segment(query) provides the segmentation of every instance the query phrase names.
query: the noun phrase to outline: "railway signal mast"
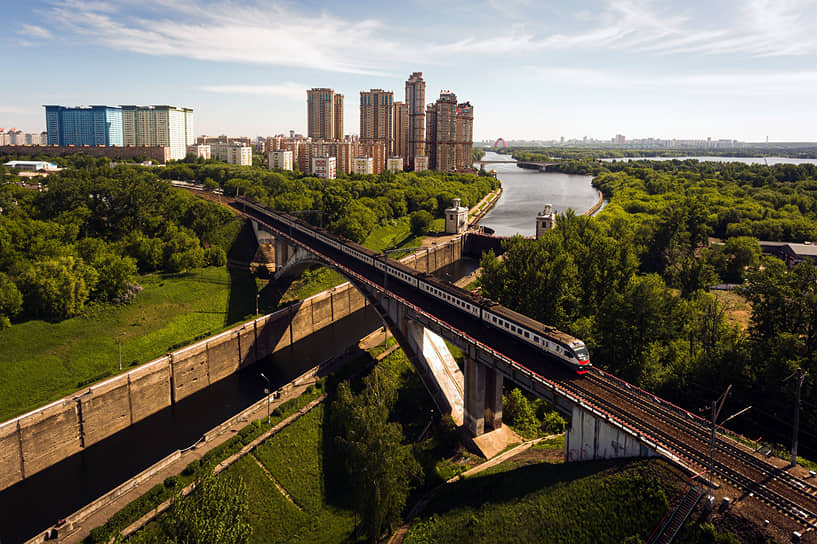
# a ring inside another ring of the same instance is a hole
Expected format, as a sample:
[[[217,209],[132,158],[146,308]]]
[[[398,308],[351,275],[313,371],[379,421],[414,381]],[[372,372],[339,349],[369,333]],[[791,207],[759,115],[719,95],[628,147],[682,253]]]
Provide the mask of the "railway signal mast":
[[[798,437],[799,425],[799,416],[801,400],[801,390],[803,382],[808,373],[808,372],[799,367],[796,372],[785,379],[784,382],[796,375],[796,398],[793,419],[793,433],[791,455],[791,465],[792,467],[796,466],[797,462]]]

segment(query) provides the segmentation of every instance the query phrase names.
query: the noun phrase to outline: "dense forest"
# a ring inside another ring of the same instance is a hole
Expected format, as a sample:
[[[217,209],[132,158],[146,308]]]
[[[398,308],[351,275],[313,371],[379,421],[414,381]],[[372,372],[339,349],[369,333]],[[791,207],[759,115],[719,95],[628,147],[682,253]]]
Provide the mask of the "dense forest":
[[[246,196],[279,210],[290,212],[308,212],[299,215],[306,220],[323,226],[354,241],[361,242],[376,224],[424,210],[436,217],[441,217],[444,210],[451,206],[453,198],[461,198],[463,206],[470,207],[498,186],[498,181],[490,176],[443,173],[431,171],[416,173],[394,173],[386,171],[379,175],[341,175],[335,180],[323,180],[307,174],[283,171],[269,171],[263,168],[232,166],[221,163],[191,161],[186,163],[176,163],[160,170],[161,178],[199,182],[209,189],[221,186],[225,194]]]
[[[778,258],[762,256],[756,237],[800,242],[815,238],[817,223],[817,170],[812,165],[771,167],[672,161],[612,166],[593,180],[611,201],[597,219],[561,214],[558,227],[538,240],[511,238],[502,261],[491,255],[483,258],[482,288],[486,296],[582,338],[588,344],[595,364],[694,410],[717,397],[729,384],[733,384],[732,407],[755,406],[743,422],[760,421],[779,430],[788,428],[794,399],[791,381],[782,383],[798,366],[817,374],[815,326],[817,322],[817,268],[803,263],[790,272]],[[739,284],[738,290],[751,304],[751,324],[746,331],[729,322],[725,307],[708,288],[719,283]],[[814,449],[817,424],[817,387],[807,381],[803,389],[805,429]],[[723,243],[708,244],[712,234],[725,238]]]
[[[324,226],[355,241],[362,241],[375,225],[416,212],[418,220],[428,216],[439,217],[456,196],[467,206],[474,204],[499,184],[494,178],[460,174],[425,173],[370,176],[350,176],[328,181],[294,172],[271,172],[264,168],[232,166],[214,161],[193,161],[152,168],[125,163],[111,168],[108,160],[78,155],[66,157],[35,157],[59,163],[65,169],[44,178],[42,191],[20,185],[18,176],[0,165],[0,329],[20,320],[35,318],[58,320],[78,315],[91,303],[124,302],[139,293],[138,275],[157,271],[178,272],[208,265],[222,266],[241,226],[239,219],[226,208],[172,188],[168,180],[196,181],[211,189],[221,188],[226,194],[248,196],[276,208],[301,214],[305,219]]]
[[[808,144],[796,145],[767,144],[730,149],[699,148],[679,149],[663,149],[657,148],[643,149],[614,147],[572,146],[561,146],[529,148],[518,147],[496,149],[499,153],[512,155],[516,160],[546,161],[552,159],[583,160],[615,159],[629,157],[751,157],[780,157],[803,158],[817,158],[817,146]]]

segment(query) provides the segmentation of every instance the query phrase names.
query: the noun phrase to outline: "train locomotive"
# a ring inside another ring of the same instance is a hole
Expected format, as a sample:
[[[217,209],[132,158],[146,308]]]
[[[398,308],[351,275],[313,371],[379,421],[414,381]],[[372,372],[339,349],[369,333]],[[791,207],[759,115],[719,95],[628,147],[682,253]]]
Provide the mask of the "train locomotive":
[[[421,273],[397,261],[389,260],[367,248],[284,213],[275,211],[246,199],[245,204],[259,212],[273,217],[280,222],[343,253],[411,286],[462,312],[469,314],[486,325],[504,331],[573,369],[579,375],[589,371],[591,367],[588,350],[582,341],[553,327],[545,325],[483,297],[471,293],[425,273]]]

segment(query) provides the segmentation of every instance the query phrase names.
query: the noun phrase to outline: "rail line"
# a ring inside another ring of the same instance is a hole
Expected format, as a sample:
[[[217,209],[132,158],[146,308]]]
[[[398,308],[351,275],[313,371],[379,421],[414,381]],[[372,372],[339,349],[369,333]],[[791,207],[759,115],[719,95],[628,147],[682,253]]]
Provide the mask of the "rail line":
[[[593,399],[601,408],[615,415],[636,428],[644,429],[684,459],[702,468],[708,467],[711,426],[705,427],[690,414],[686,416],[680,414],[681,409],[652,396],[652,399],[633,391],[626,383],[611,379],[602,373],[589,373],[584,381],[564,384],[580,396]],[[713,465],[718,476],[732,484],[812,528],[817,529],[817,487],[801,480],[744,450],[739,445],[726,442],[716,436]]]
[[[381,292],[387,293],[420,314],[483,347],[525,375],[547,384],[606,419],[632,429],[647,444],[653,443],[656,451],[679,457],[691,464],[701,468],[708,467],[711,427],[706,420],[598,369],[581,379],[547,378],[538,371],[517,362],[510,354],[506,356],[470,335],[467,323],[459,323],[463,316],[449,315],[455,320],[453,325],[404,298],[415,295],[395,293],[393,284],[389,290],[378,283],[382,273],[374,268],[370,271],[363,270],[364,265],[348,258],[342,252],[331,258],[321,252],[335,253],[331,247],[316,249],[303,241],[294,239],[292,229],[271,227],[300,246],[304,245],[343,270],[358,282],[371,285]],[[817,487],[800,479],[744,450],[737,444],[718,438],[713,463],[719,477],[732,484],[812,529],[817,530]],[[272,218],[248,211],[263,222]],[[728,434],[725,429],[719,427],[719,432]],[[423,299],[422,293],[416,293],[417,298]]]

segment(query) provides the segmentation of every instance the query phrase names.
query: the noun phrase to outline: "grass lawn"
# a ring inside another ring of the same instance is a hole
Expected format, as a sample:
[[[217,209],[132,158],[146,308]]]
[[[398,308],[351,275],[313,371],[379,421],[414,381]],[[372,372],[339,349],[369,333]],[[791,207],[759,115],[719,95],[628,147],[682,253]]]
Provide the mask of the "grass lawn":
[[[420,246],[423,237],[416,237],[410,232],[409,217],[402,217],[402,218],[390,221],[384,225],[376,225],[372,231],[362,244],[364,246],[374,251],[379,252],[386,250],[400,248],[411,248]]]
[[[572,543],[622,542],[632,534],[647,538],[665,513],[671,500],[677,492],[675,485],[665,483],[667,479],[682,482],[678,472],[663,463],[652,461],[619,462],[556,464],[543,463],[516,468],[512,465],[499,465],[484,473],[447,486],[433,500],[422,517],[414,523],[404,543],[409,544],[440,542],[452,543],[529,542]]]
[[[254,312],[256,286],[254,278],[247,272],[229,271],[225,268],[207,268],[184,274],[141,276],[138,281],[144,289],[132,304],[98,306],[84,316],[53,323],[37,320],[17,324],[0,332],[0,421],[4,421],[73,392],[87,384],[118,373],[118,339],[123,341],[122,355],[123,369],[152,360],[175,348],[211,334],[252,316]]]
[[[333,543],[345,541],[351,534],[355,523],[354,512],[343,503],[344,495],[327,474],[326,465],[330,462],[323,454],[329,449],[324,446],[324,430],[325,405],[319,405],[310,412],[262,444],[249,456],[228,469],[227,473],[242,477],[249,487],[250,518],[254,530],[252,541],[262,543],[286,542],[291,543]],[[268,472],[292,498],[292,502],[281,493],[267,474]],[[259,461],[266,468],[266,472],[258,465]]]

